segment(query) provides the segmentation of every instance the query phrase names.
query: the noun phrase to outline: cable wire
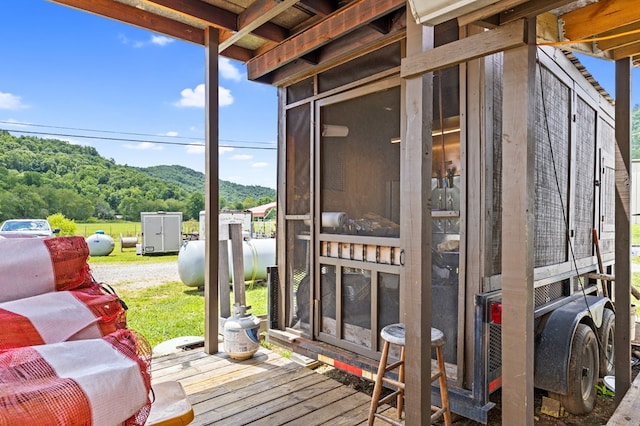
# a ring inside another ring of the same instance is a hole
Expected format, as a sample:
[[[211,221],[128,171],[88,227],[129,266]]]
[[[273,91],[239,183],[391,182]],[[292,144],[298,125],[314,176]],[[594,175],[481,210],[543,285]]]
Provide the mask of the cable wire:
[[[205,147],[205,143],[191,143],[183,142],[163,141],[139,139],[120,138],[84,135],[70,134],[58,133],[42,132],[19,130],[7,130],[10,132],[31,134],[62,137],[69,137],[86,139],[110,141],[133,142],[159,144],[185,146],[198,146]],[[260,147],[236,145],[218,145],[218,147],[223,148],[251,149],[256,150],[277,150],[277,147]]]

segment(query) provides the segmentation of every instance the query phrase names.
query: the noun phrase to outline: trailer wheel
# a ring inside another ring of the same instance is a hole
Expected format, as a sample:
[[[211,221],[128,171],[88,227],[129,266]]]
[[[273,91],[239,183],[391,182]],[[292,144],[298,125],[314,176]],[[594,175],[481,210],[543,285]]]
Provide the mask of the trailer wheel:
[[[604,309],[602,325],[598,330],[597,334],[599,342],[599,358],[600,362],[599,371],[599,376],[602,377],[615,374],[615,367],[614,358],[615,354],[614,345],[615,323],[615,315],[613,311],[609,309]]]
[[[596,390],[595,386],[598,379],[599,357],[598,346],[595,334],[591,328],[584,324],[578,324],[572,342],[568,370],[568,395],[560,395],[560,401],[567,411],[576,415],[585,414],[591,412],[594,407],[596,394]]]

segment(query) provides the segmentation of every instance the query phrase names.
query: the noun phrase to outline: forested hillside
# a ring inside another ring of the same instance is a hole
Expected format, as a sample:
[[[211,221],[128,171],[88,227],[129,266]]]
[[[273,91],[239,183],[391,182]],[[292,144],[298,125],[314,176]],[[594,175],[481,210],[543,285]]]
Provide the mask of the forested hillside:
[[[633,108],[632,115],[632,159],[640,159],[640,105],[637,105]]]
[[[95,148],[71,144],[64,141],[26,136],[15,137],[5,131],[0,130],[0,221],[9,218],[32,217],[46,217],[51,214],[62,213],[68,218],[83,222],[93,217],[100,219],[112,219],[118,214],[129,220],[139,220],[140,211],[182,211],[186,218],[197,218],[204,205],[204,174],[181,166],[161,166],[144,169],[120,165],[99,155]],[[268,188],[239,185],[221,181],[221,206],[242,209],[252,207],[263,201],[267,202],[275,200],[275,190]],[[226,192],[222,189],[227,186],[233,187],[232,191]]]

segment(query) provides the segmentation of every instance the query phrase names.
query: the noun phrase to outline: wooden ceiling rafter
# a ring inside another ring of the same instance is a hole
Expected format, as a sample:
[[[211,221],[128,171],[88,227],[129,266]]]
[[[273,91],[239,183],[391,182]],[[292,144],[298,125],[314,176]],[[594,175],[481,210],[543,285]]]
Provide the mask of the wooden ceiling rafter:
[[[269,24],[270,20],[279,15],[294,5],[299,0],[283,0],[276,2],[272,0],[255,0],[245,11],[238,15],[237,24],[237,29],[235,34],[220,43],[219,51],[221,52],[247,35],[264,25]],[[284,40],[284,38],[279,40],[272,40],[280,42]]]
[[[569,12],[560,16],[563,22],[564,36],[570,40],[579,40],[607,32],[620,27],[640,21],[640,7],[638,7],[637,0],[602,0],[597,3],[593,3],[584,7]]]
[[[616,60],[622,59],[628,57],[632,57],[640,55],[640,41],[635,42],[637,43],[630,44],[613,50],[613,59]]]
[[[373,2],[361,0],[352,3],[340,9],[330,16],[302,32],[291,37],[267,52],[252,59],[247,64],[248,77],[252,80],[258,79],[268,73],[313,51],[327,44],[336,38],[341,37],[405,5],[406,0],[377,0]]]
[[[299,60],[293,61],[256,80],[263,83],[279,86],[284,86],[292,84],[337,65],[352,60],[365,54],[404,39],[405,23],[406,9],[400,9],[401,17],[397,19],[388,33],[382,36],[377,32],[368,26],[363,27],[354,32],[319,49],[320,53],[318,64],[314,65]]]
[[[288,30],[269,21],[274,14],[268,12],[266,7],[262,7],[257,3],[267,3],[263,1],[256,2],[241,14],[237,14],[204,2],[186,2],[179,0],[145,0],[149,3],[152,3],[171,12],[177,13],[191,20],[196,20],[205,26],[211,26],[221,29],[219,51],[222,52],[245,36],[251,33],[270,42],[281,42],[289,36]],[[275,7],[284,10],[282,3],[268,2]],[[266,11],[266,16],[257,15],[256,10]],[[255,18],[256,22],[250,22]]]
[[[634,43],[638,40],[640,33],[624,35],[626,33],[632,33],[636,31],[640,31],[640,22],[636,22],[615,29],[615,30],[610,31],[599,34],[599,36],[618,36],[612,39],[597,41],[598,47],[602,50],[609,50],[625,46]]]
[[[301,0],[294,6],[299,10],[303,11],[311,15],[327,16],[334,12],[338,7],[337,1],[331,0]]]
[[[231,12],[208,3],[199,1],[195,2],[186,2],[182,0],[146,0],[146,3],[152,4],[162,9],[172,13],[176,13],[189,19],[193,19],[199,21],[204,25],[213,26],[217,28],[225,29],[231,31],[237,30],[237,14]]]
[[[504,11],[499,14],[500,19],[499,20],[500,25],[506,24],[522,18],[530,18],[538,16],[549,11],[570,4],[576,0],[532,0]]]

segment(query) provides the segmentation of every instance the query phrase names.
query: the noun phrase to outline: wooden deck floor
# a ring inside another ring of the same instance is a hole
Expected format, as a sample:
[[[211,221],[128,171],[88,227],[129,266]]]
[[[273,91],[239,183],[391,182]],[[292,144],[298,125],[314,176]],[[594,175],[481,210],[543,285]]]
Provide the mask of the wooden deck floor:
[[[370,400],[369,396],[313,371],[262,347],[250,360],[240,361],[231,360],[224,352],[209,356],[200,348],[155,358],[152,363],[152,382],[176,380],[182,384],[194,409],[195,417],[192,425],[303,425],[307,426],[328,424],[333,425],[357,425],[366,424]],[[394,412],[394,408],[389,408],[388,414]]]

